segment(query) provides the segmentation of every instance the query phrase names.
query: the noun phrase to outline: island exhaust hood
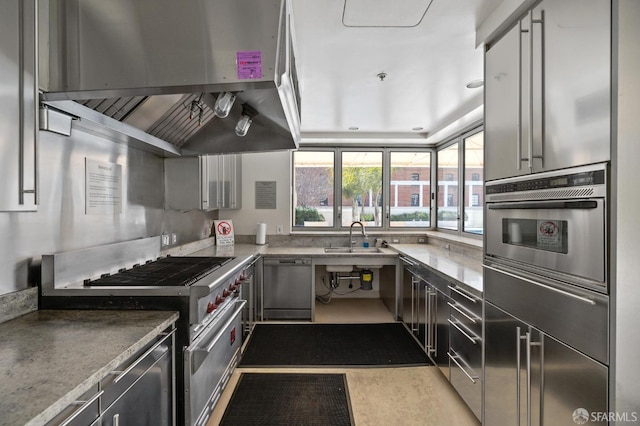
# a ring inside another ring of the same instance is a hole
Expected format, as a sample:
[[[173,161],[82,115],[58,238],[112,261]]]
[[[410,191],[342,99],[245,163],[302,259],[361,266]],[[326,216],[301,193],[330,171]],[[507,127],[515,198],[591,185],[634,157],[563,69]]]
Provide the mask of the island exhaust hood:
[[[285,0],[50,0],[41,4],[40,27],[46,36],[40,36],[40,81],[43,104],[80,118],[92,119],[98,113],[109,118],[100,121],[114,127],[123,122],[123,128],[135,128],[177,147],[183,155],[296,149],[300,139],[300,112],[290,16]],[[236,99],[227,117],[222,118],[212,110],[218,96],[228,92]],[[250,118],[250,126],[244,137],[238,136],[234,130],[243,114]]]

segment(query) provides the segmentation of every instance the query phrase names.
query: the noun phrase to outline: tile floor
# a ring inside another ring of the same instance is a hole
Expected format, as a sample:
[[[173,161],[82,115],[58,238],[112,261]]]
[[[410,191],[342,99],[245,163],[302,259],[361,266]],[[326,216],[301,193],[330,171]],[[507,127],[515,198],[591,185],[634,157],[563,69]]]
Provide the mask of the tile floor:
[[[347,374],[347,382],[354,420],[357,426],[397,425],[398,426],[455,426],[480,425],[478,421],[445,378],[436,367],[396,367],[394,368],[314,368],[313,372],[342,373]],[[392,316],[379,299],[334,299],[330,304],[326,305],[316,301],[316,322],[329,323],[346,323],[363,322],[376,323],[393,321]],[[248,368],[237,368],[233,374],[214,411],[206,426],[218,425],[240,375],[243,372],[308,372],[310,368],[272,369]]]

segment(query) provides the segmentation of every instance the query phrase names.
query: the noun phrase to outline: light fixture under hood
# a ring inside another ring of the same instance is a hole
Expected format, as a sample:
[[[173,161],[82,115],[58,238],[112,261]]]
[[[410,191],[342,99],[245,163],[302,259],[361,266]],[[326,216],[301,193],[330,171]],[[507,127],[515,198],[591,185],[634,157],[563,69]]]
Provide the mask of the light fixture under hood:
[[[258,115],[257,111],[256,111],[247,104],[242,104],[242,113],[235,127],[235,134],[240,137],[244,137],[247,133],[250,126],[254,118]]]
[[[220,118],[226,118],[229,114],[234,103],[236,99],[236,96],[230,92],[221,92],[218,96],[215,102],[213,110],[215,115]]]

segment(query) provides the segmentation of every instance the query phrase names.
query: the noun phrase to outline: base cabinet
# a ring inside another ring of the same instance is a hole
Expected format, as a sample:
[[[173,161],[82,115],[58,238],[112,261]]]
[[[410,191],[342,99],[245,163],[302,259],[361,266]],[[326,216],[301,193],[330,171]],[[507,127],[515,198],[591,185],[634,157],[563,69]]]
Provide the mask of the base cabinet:
[[[94,386],[74,403],[49,422],[46,426],[84,426],[98,424],[104,426],[122,426],[127,425],[146,426],[170,426],[176,424],[175,409],[174,365],[174,328],[159,336],[123,363],[99,383]]]
[[[607,386],[608,368],[494,306],[485,302],[485,313],[484,424],[488,426],[514,424],[557,426],[578,423],[599,424],[606,425],[607,421],[598,421],[597,413],[607,412]]]

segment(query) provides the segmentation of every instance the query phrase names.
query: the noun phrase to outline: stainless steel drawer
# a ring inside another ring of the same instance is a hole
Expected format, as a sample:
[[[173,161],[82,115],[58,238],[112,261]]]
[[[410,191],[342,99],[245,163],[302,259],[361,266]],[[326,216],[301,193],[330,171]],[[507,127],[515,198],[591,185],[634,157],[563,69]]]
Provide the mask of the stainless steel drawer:
[[[99,402],[101,394],[98,384],[96,384],[54,418],[46,426],[65,426],[88,425],[97,420],[100,414],[100,407]]]

